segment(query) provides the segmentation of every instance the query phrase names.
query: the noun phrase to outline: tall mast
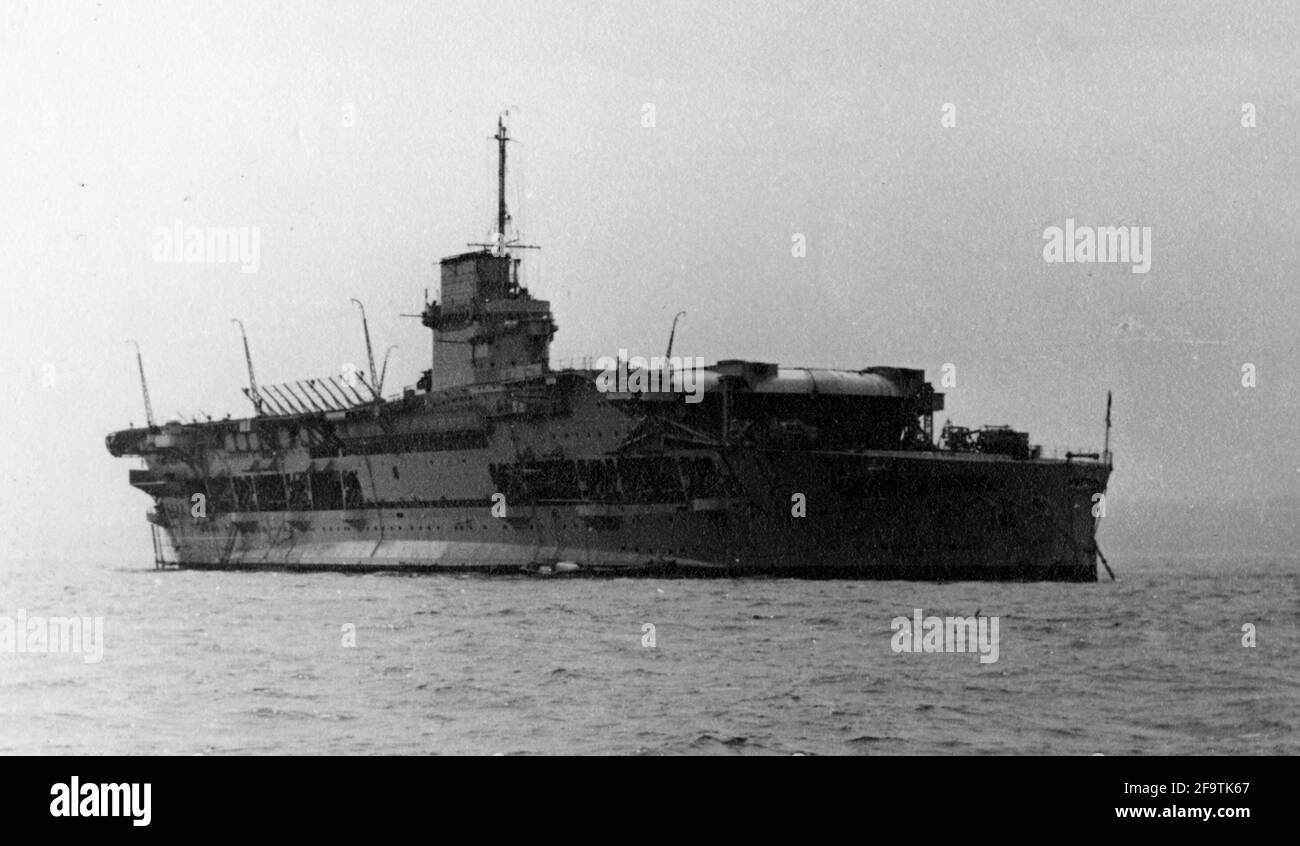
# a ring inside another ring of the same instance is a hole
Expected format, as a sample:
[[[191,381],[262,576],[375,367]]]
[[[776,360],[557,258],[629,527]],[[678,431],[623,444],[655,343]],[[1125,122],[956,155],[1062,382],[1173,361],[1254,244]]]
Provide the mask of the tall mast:
[[[670,336],[665,357],[666,360],[671,358],[672,349],[675,336],[675,331],[679,318],[685,315],[686,311],[679,311],[674,317],[670,332]]]
[[[360,308],[363,321],[363,327],[367,351],[369,367],[369,383],[367,386],[376,400],[380,399],[380,395],[376,387],[378,375],[375,369],[375,365],[364,305],[356,297],[350,300]]]
[[[1109,443],[1111,428],[1111,416],[1112,396],[1110,391],[1108,391],[1105,421],[1105,440],[1103,454],[1103,458],[1109,466],[1111,460],[1110,456]]]
[[[156,426],[154,418],[148,389],[139,346],[136,341],[132,340],[128,342],[135,347],[137,357],[137,361],[146,415],[147,426],[152,429]]]
[[[239,326],[242,338],[249,378],[249,388],[246,392],[249,399],[253,403],[256,415],[260,416],[263,412],[263,398],[260,393],[256,382],[253,365],[244,326],[239,318],[235,318],[231,321]]]
[[[515,241],[508,240],[507,229],[511,219],[507,208],[506,195],[506,178],[507,142],[512,141],[503,122],[506,112],[498,117],[498,132],[490,138],[497,141],[498,151],[498,201],[495,237],[488,243],[471,242],[469,246],[488,248],[497,256],[507,256],[507,246],[511,249],[541,249],[535,245],[520,244],[517,237]]]
[[[498,204],[497,225],[499,252],[504,254],[506,242],[506,228],[509,217],[507,212],[506,197],[506,144],[509,139],[503,121],[503,116],[499,116],[498,123],[498,132],[494,137],[498,143],[499,160],[498,171]]]

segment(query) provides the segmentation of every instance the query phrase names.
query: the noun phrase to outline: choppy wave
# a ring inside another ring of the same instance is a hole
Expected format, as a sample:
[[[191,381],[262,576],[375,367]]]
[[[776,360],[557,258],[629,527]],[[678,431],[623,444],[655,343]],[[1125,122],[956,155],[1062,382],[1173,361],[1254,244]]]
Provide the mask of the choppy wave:
[[[343,754],[1230,754],[1299,754],[1300,707],[1294,694],[1300,639],[1300,563],[1189,559],[1127,572],[1119,560],[1120,581],[1083,585],[742,580],[576,580],[165,572],[106,564],[3,565],[0,615],[103,616],[104,659],[88,664],[77,654],[0,654],[0,753]],[[983,665],[975,654],[901,654],[891,651],[891,621],[918,609],[937,616],[993,615],[1000,619],[998,661]],[[1257,646],[1243,646],[1243,626],[1254,626]]]

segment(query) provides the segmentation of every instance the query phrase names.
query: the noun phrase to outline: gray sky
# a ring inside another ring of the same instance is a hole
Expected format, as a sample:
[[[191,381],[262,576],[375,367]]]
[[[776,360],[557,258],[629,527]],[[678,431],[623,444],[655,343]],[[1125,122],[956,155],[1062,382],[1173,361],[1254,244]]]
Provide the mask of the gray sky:
[[[261,382],[329,375],[365,355],[352,295],[366,301],[378,355],[396,343],[388,387],[413,383],[429,357],[428,337],[413,314],[436,281],[436,261],[490,232],[494,205],[492,132],[498,111],[511,109],[513,209],[528,241],[545,247],[526,261],[529,285],[552,302],[560,327],[552,357],[660,352],[674,311],[686,309],[675,352],[851,368],[878,364],[957,369],[946,415],[963,424],[1010,423],[1048,446],[1100,448],[1106,389],[1115,390],[1113,502],[1180,498],[1243,507],[1296,492],[1298,259],[1300,38],[1297,7],[1278,3],[709,3],[197,3],[193,5],[7,2],[0,9],[0,342],[10,374],[0,455],[0,556],[147,554],[146,498],[125,485],[129,462],[107,456],[103,435],[144,418],[128,337],[141,342],[157,415],[248,413],[235,315],[247,324]],[[1152,270],[1134,275],[1125,264],[1046,264],[1042,231],[1070,218],[1080,225],[1152,227]],[[164,264],[152,260],[153,231],[180,220],[187,225],[258,227],[259,271],[244,275],[235,264]],[[1242,387],[1241,366],[1255,364],[1257,387]],[[807,237],[807,257],[790,255],[795,233]],[[1242,127],[1244,103],[1255,105],[1256,127]],[[955,105],[956,126],[941,126],[944,103]]]

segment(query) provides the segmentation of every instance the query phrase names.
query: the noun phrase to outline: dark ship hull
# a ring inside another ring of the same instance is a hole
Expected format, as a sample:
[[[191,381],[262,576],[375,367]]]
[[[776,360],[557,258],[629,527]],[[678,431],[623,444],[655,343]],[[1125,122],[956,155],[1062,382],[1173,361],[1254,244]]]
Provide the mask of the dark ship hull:
[[[596,370],[551,370],[548,345],[556,329],[548,305],[529,296],[503,237],[492,248],[444,259],[440,301],[427,304],[422,317],[435,336],[433,365],[417,387],[392,400],[330,378],[259,389],[250,369],[251,419],[123,430],[107,437],[111,454],[142,456],[147,468],[130,472],[132,485],[152,495],[156,561],[190,568],[463,571],[552,574],[767,575],[904,579],[1096,580],[1095,504],[1110,475],[1109,453],[1047,460],[1025,435],[1001,427],[976,431],[948,428],[936,444],[931,417],[944,403],[919,371],[905,369],[809,370],[730,360],[703,369],[668,357],[631,386]],[[499,232],[508,224],[502,202]]]

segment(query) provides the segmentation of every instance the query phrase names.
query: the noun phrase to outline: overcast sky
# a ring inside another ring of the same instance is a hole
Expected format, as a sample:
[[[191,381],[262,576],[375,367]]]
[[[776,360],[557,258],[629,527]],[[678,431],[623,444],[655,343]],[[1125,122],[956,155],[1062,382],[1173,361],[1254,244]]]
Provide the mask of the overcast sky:
[[[8,369],[0,492],[0,555],[147,556],[146,497],[125,484],[131,462],[108,457],[103,435],[144,418],[129,338],[140,341],[157,416],[248,414],[236,316],[245,322],[261,382],[331,375],[366,355],[353,295],[367,304],[377,356],[396,343],[387,386],[412,385],[429,358],[428,334],[415,319],[440,259],[492,231],[496,114],[510,109],[513,207],[526,239],[544,249],[527,257],[527,282],[557,313],[553,358],[662,351],[674,312],[684,309],[676,353],[847,368],[893,364],[956,373],[941,422],[1013,424],[1048,446],[1100,449],[1106,390],[1115,391],[1113,500],[1182,499],[1246,506],[1297,491],[1300,145],[1300,11],[1291,3],[698,3],[7,3],[0,10],[0,346]],[[1070,219],[1080,225],[1151,227],[1151,270],[1137,275],[1127,264],[1045,263],[1043,231]],[[182,225],[257,228],[259,267],[155,262],[155,231]],[[1246,363],[1255,365],[1255,388],[1241,383]],[[791,255],[795,235],[806,240],[806,257]]]

